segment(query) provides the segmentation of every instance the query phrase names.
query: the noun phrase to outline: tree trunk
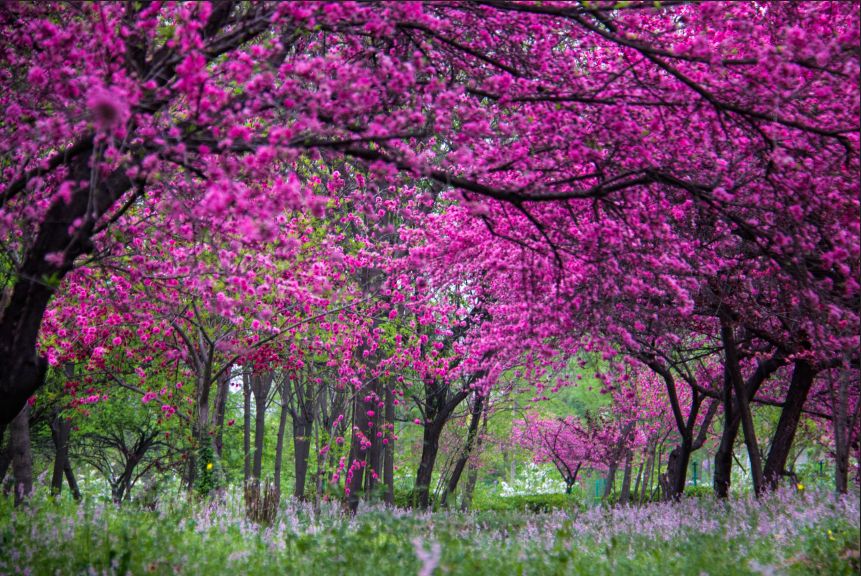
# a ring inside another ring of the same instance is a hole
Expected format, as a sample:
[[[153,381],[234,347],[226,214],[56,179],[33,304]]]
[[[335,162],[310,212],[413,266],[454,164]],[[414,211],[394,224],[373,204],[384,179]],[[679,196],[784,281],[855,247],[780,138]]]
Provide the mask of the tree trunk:
[[[781,477],[784,473],[788,456],[794,440],[804,405],[813,382],[815,374],[813,367],[806,361],[800,360],[795,362],[792,379],[773,438],[764,470],[764,483],[767,490],[776,490]]]
[[[285,378],[281,385],[281,406],[279,416],[279,422],[276,440],[276,444],[274,468],[274,480],[276,493],[280,496],[281,492],[281,478],[283,462],[283,454],[284,440],[286,432],[286,423],[289,410],[287,402],[286,393],[287,382]]]
[[[65,462],[64,471],[65,476],[69,487],[72,492],[73,496],[76,501],[80,501],[82,497],[75,477],[72,469],[70,459],[67,457]]]
[[[467,477],[467,481],[462,496],[460,510],[465,512],[471,509],[474,491],[477,481],[479,465],[475,458],[482,453],[481,452],[485,434],[487,429],[488,411],[487,406],[483,411],[482,425],[481,430],[476,439],[474,451],[476,455],[473,457],[472,462],[469,466],[469,471]]]
[[[31,494],[33,487],[33,464],[29,425],[30,406],[26,404],[12,421],[11,426],[11,439],[12,465],[14,480],[14,496],[16,505],[20,504]]]
[[[3,482],[4,481],[12,460],[11,441],[8,440],[0,444],[0,486]],[[0,432],[0,441],[4,435]]]
[[[603,495],[603,500],[609,498],[614,488],[616,472],[618,467],[618,462],[615,460],[610,464],[606,478],[606,482]]]
[[[390,505],[394,505],[394,458],[395,452],[394,427],[395,415],[394,394],[391,385],[387,385],[385,395],[385,421],[386,429],[384,433],[386,440],[385,448],[384,481],[386,489],[385,494],[385,502]]]
[[[213,409],[213,427],[215,432],[214,445],[214,450],[218,459],[221,459],[223,454],[223,432],[226,406],[229,392],[230,378],[230,369],[226,369],[218,378],[216,383],[217,387],[216,392],[215,403]]]
[[[305,500],[305,487],[307,476],[311,442],[311,437],[313,430],[313,420],[305,422],[304,418],[296,418],[293,423],[294,455],[295,487],[294,494],[297,499]]]
[[[470,422],[468,428],[466,443],[457,461],[444,491],[442,495],[440,505],[445,509],[448,505],[448,496],[455,493],[461,476],[468,462],[477,435],[483,409],[484,397],[476,395],[471,411]]]
[[[243,485],[247,486],[251,477],[251,387],[250,376],[247,372],[243,374],[243,439],[244,461],[244,480]]]
[[[646,501],[647,497],[651,496],[652,479],[657,448],[656,444],[652,443],[650,446],[645,468],[642,491],[639,498],[641,502]]]
[[[738,397],[733,402],[733,385],[729,370],[725,365],[723,398],[724,412],[724,426],[719,447],[715,455],[713,482],[715,494],[719,499],[728,497],[730,487],[734,445],[740,423],[740,412],[738,408]],[[752,401],[761,385],[783,364],[782,355],[778,353],[771,358],[759,363],[755,371],[748,380],[745,387],[747,401]]]
[[[856,413],[851,420],[848,416],[848,378],[844,375],[840,375],[835,392],[833,381],[830,387],[832,400],[832,422],[834,431],[835,457],[835,490],[840,494],[848,494],[848,484],[849,454],[850,450],[849,441],[853,425],[857,425],[856,419],[858,410],[861,409],[861,399],[856,403]]]
[[[51,484],[51,493],[58,496],[62,490],[64,473],[67,466],[69,437],[71,429],[71,421],[62,417],[58,414],[54,415],[50,425],[53,443],[55,448],[55,456]]]
[[[377,484],[382,477],[382,459],[383,451],[382,436],[377,436],[382,433],[383,429],[380,423],[384,421],[378,405],[382,390],[380,388],[378,379],[372,386],[372,394],[373,400],[370,405],[375,413],[375,418],[369,418],[369,428],[367,434],[372,446],[368,451],[368,469],[365,476],[366,487],[365,496],[367,500],[374,496]]]
[[[427,509],[430,504],[430,487],[435,463],[439,448],[439,441],[442,430],[441,419],[435,419],[430,423],[425,425],[423,432],[423,444],[420,462],[417,472],[414,490],[414,502],[416,507],[423,510]]]
[[[255,425],[254,454],[252,468],[252,475],[254,483],[259,483],[262,478],[262,469],[263,453],[265,434],[265,425],[266,407],[268,396],[272,381],[272,373],[257,375],[252,376],[252,392],[254,396],[255,406]]]
[[[628,449],[626,453],[624,470],[622,487],[620,495],[620,504],[628,504],[630,497],[632,465],[632,450]]]
[[[366,407],[363,401],[359,396],[361,392],[357,392],[353,402],[353,428],[349,461],[348,462],[349,469],[347,473],[346,485],[349,490],[347,497],[348,508],[353,514],[357,511],[359,502],[364,485],[364,476],[367,463],[367,440],[365,434],[368,429],[368,417],[366,413]]]
[[[849,445],[845,442],[835,443],[835,489],[837,493],[844,494],[848,493]]]
[[[719,498],[728,498],[731,480],[733,453],[733,448],[738,429],[738,424],[739,420],[733,418],[731,414],[729,417],[725,417],[724,428],[719,446],[714,458],[714,465],[713,484],[715,495]]]
[[[683,439],[683,442],[675,447],[669,454],[667,466],[667,488],[669,492],[665,494],[665,498],[678,500],[683,495],[686,483],[687,471],[689,464],[692,451],[690,442]]]
[[[643,477],[645,458],[645,453],[641,458],[637,473],[633,490],[632,494],[635,501],[639,500],[640,488]]]
[[[38,353],[37,344],[42,318],[60,280],[73,269],[75,258],[92,250],[91,236],[97,221],[131,185],[131,181],[121,169],[99,179],[99,185],[94,189],[88,186],[78,187],[67,202],[58,199],[49,207],[32,244],[22,258],[11,295],[0,313],[0,399],[0,424],[10,423],[19,414],[27,400],[43,383],[48,364],[44,356]],[[67,162],[69,180],[80,182],[91,182],[92,138],[85,138],[74,147],[75,151]],[[54,253],[64,255],[59,265],[46,257]],[[57,282],[45,282],[45,278],[55,278]]]

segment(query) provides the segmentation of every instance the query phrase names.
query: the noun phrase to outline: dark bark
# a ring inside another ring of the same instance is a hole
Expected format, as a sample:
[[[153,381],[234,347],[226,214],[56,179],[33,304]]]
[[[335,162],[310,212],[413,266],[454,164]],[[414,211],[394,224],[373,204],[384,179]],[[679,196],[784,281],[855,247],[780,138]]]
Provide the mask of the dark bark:
[[[652,479],[654,468],[654,464],[657,447],[653,442],[648,450],[649,452],[645,467],[642,490],[639,498],[641,502],[646,500],[651,495]]]
[[[835,490],[842,495],[848,493],[849,481],[849,469],[850,441],[853,431],[858,429],[859,419],[861,419],[861,402],[857,402],[853,413],[849,414],[849,379],[854,378],[854,374],[840,374],[836,386],[832,378],[830,385],[830,389],[832,404],[832,422],[834,434],[835,458]]]
[[[386,441],[384,458],[385,462],[383,467],[384,483],[386,488],[385,493],[385,502],[390,505],[394,505],[394,457],[395,453],[394,428],[395,410],[393,390],[391,386],[387,384],[385,396],[385,423],[387,428],[384,434]]]
[[[62,417],[59,413],[54,415],[50,425],[52,438],[55,450],[55,456],[51,484],[51,493],[57,495],[61,494],[63,483],[63,478],[66,468],[70,467],[68,463],[69,442],[69,438],[71,430],[71,421]]]
[[[713,483],[715,494],[719,499],[728,497],[730,486],[734,444],[737,436],[740,423],[740,416],[737,406],[737,398],[734,398],[732,381],[728,370],[725,365],[724,376],[723,403],[724,407],[724,425],[719,446],[714,459],[714,470]],[[783,363],[782,355],[776,354],[771,358],[759,363],[757,368],[747,381],[745,389],[748,400],[752,400],[761,386]]]
[[[285,379],[280,388],[280,393],[282,405],[281,416],[279,423],[279,440],[283,439],[287,416],[291,417],[292,429],[294,464],[294,495],[297,499],[304,500],[316,407],[318,403],[316,393],[317,389],[310,378],[303,372],[299,372],[305,378]],[[280,446],[276,450],[276,470],[280,474],[280,466],[282,450]],[[320,403],[325,404],[324,394],[320,394]],[[321,410],[325,412],[326,407],[321,405]]]
[[[368,451],[368,469],[365,475],[365,497],[369,499],[374,496],[378,482],[382,477],[382,463],[383,449],[382,438],[376,435],[382,431],[380,427],[380,422],[384,420],[378,406],[378,401],[382,396],[383,391],[381,390],[379,380],[375,380],[372,384],[371,388],[373,400],[369,406],[375,411],[375,418],[369,418],[369,427],[367,435],[371,445]]]
[[[313,420],[307,420],[303,419],[294,419],[293,424],[294,454],[295,488],[294,494],[297,499],[305,500],[305,487],[307,476],[313,426]]]
[[[715,495],[719,498],[728,498],[731,481],[732,462],[734,446],[740,420],[736,414],[733,399],[732,385],[727,368],[724,367],[723,397],[724,417],[724,424],[719,445],[714,458],[714,467],[713,484]]]
[[[666,476],[663,485],[665,499],[678,499],[683,495],[686,484],[687,474],[692,453],[702,447],[705,442],[712,421],[717,411],[718,404],[715,400],[711,401],[699,429],[695,439],[693,433],[703,398],[694,389],[691,409],[686,423],[682,440],[669,454]]]
[[[253,482],[259,482],[262,477],[262,471],[263,453],[265,434],[265,424],[266,408],[270,389],[272,382],[272,373],[251,376],[251,389],[254,397],[255,409],[255,424],[254,453],[252,467],[252,474]]]
[[[620,504],[628,504],[630,497],[631,480],[632,470],[632,458],[633,454],[630,448],[626,453],[622,486],[619,500]]]
[[[422,451],[416,477],[414,492],[414,505],[420,509],[427,509],[430,504],[430,487],[432,479],[435,462],[439,451],[439,441],[442,430],[442,422],[436,418],[432,423],[425,425],[423,432]]]
[[[0,485],[2,485],[11,464],[11,441],[5,433],[8,426],[4,424],[0,426]]]
[[[795,361],[791,382],[772,441],[763,474],[766,490],[775,490],[778,486],[781,476],[785,473],[786,464],[800,420],[801,414],[816,373],[810,363],[804,360]]]
[[[280,498],[281,490],[281,478],[283,462],[283,452],[287,418],[289,413],[289,408],[287,403],[286,394],[287,381],[285,378],[280,387],[281,405],[280,409],[278,430],[276,440],[276,444],[274,468],[274,483],[276,492]]]
[[[603,494],[602,496],[605,500],[609,498],[614,488],[615,482],[615,478],[618,467],[618,462],[614,460],[610,464],[605,480],[606,480]]]
[[[350,456],[348,462],[351,471],[347,473],[346,486],[351,490],[347,498],[348,509],[354,514],[357,510],[364,485],[364,478],[367,462],[367,447],[363,445],[363,438],[368,428],[368,418],[364,401],[360,396],[361,392],[357,392],[353,400],[353,430],[351,440]]]
[[[676,499],[680,498],[684,491],[687,469],[689,465],[692,451],[690,444],[683,442],[672,449],[669,455],[667,465],[667,471],[664,479],[662,479],[662,485],[665,499]]]
[[[635,501],[638,500],[638,496],[640,493],[640,489],[641,483],[643,479],[644,466],[645,462],[645,453],[640,460],[633,490],[632,494]]]
[[[734,330],[724,318],[721,328],[721,335],[724,346],[725,358],[728,373],[736,398],[736,406],[740,419],[751,467],[751,474],[755,493],[758,497],[763,492],[763,477],[761,456],[755,432],[755,428],[750,407],[750,400],[747,395],[747,391],[740,371],[740,361],[736,344]]]
[[[243,437],[244,467],[243,484],[248,486],[251,476],[251,390],[250,375],[246,373],[243,376]]]
[[[435,464],[439,449],[439,442],[444,426],[457,406],[472,392],[467,386],[454,394],[450,394],[449,386],[434,379],[428,378],[424,385],[424,411],[425,423],[423,435],[422,451],[416,477],[413,495],[413,505],[421,509],[427,509],[430,505],[430,488]]]
[[[0,399],[0,423],[8,423],[19,413],[27,400],[42,385],[47,368],[47,360],[38,353],[36,345],[42,318],[60,280],[73,269],[75,258],[92,251],[91,237],[98,219],[109,210],[120,197],[131,188],[132,182],[123,171],[116,171],[101,180],[93,191],[87,186],[76,188],[68,202],[57,200],[49,209],[37,232],[36,239],[24,255],[23,262],[17,273],[12,294],[0,317]],[[92,137],[88,136],[72,148],[75,152],[67,161],[69,180],[91,182]],[[60,264],[45,258],[53,253],[61,253],[65,256]]]
[[[659,477],[664,499],[679,499],[683,493],[686,479],[687,466],[693,447],[693,431],[702,401],[701,396],[697,389],[692,387],[692,400],[688,418],[684,418],[681,408],[675,379],[673,374],[668,367],[652,359],[646,362],[665,382],[677,431],[680,437],[680,443],[670,452],[667,471]]]
[[[463,491],[460,509],[462,511],[468,511],[471,507],[472,499],[477,481],[479,465],[474,457],[469,467],[469,471],[467,477],[467,481]],[[477,455],[481,453],[484,435],[487,429],[488,411],[487,406],[483,411],[483,415],[481,431],[477,436],[474,450]]]
[[[138,478],[135,472],[138,466],[149,451],[154,447],[158,433],[154,431],[146,431],[139,434],[134,444],[130,450],[123,450],[124,458],[124,466],[120,475],[111,481],[112,497],[114,503],[119,504],[129,499],[131,495],[131,490]]]
[[[216,392],[215,403],[213,409],[213,427],[215,432],[214,443],[214,449],[216,456],[220,459],[223,453],[223,433],[225,414],[230,382],[230,369],[226,369],[216,380]]]
[[[29,420],[30,406],[26,404],[12,421],[11,426],[11,441],[12,463],[14,482],[14,497],[16,505],[20,504],[31,494],[33,487],[33,469],[32,450],[30,438]]]
[[[456,492],[457,486],[471,454],[478,432],[484,405],[484,397],[477,394],[471,408],[470,421],[468,427],[466,443],[454,467],[440,501],[441,507],[448,507],[448,496]]]
[[[71,466],[71,461],[67,457],[64,468],[64,473],[69,487],[72,492],[73,497],[76,501],[80,501],[82,497],[81,493],[79,488]]]

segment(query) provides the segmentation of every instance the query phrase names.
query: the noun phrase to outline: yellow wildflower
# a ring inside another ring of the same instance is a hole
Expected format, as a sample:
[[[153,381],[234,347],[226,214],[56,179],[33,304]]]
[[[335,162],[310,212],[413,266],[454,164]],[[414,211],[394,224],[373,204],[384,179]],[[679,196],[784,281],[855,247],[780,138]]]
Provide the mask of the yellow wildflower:
[[[211,463],[207,463],[206,468],[207,471],[211,471],[213,468],[213,463],[209,462]]]
[[[796,487],[799,491],[803,491],[805,488],[804,484],[800,483],[797,483]]]

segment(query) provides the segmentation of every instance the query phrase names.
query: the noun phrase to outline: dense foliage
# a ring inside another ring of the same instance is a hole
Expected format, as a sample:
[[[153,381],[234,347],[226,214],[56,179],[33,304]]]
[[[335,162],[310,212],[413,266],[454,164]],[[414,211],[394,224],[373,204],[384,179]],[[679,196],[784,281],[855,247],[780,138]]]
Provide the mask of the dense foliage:
[[[6,2],[0,9],[0,435],[0,481],[20,506],[41,483],[58,493],[159,512],[185,494],[190,517],[240,491],[248,521],[273,523],[288,494],[320,514],[337,503],[354,514],[369,501],[423,509],[532,511],[676,500],[710,490],[719,498],[829,485],[839,494],[857,494],[861,459],[859,95],[861,44],[858,2],[685,2],[667,1],[217,2]],[[45,502],[7,522],[46,522],[52,513]],[[708,514],[746,523],[750,508],[727,512],[703,505]],[[755,558],[766,563],[786,543],[768,544]],[[361,532],[382,521],[372,515],[349,525]],[[131,529],[125,512],[109,510],[110,521]],[[546,548],[523,547],[530,564]],[[123,547],[109,562],[131,562]],[[306,551],[328,555],[319,541]],[[452,514],[444,522],[475,522]],[[726,536],[729,547],[747,536]]]

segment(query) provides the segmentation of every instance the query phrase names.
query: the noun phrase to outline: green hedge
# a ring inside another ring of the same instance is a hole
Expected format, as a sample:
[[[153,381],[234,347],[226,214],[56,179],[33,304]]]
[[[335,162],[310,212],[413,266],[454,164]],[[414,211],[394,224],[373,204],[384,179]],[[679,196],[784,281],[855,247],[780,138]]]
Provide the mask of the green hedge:
[[[473,502],[473,509],[477,511],[513,511],[546,512],[559,509],[583,508],[583,499],[577,494],[548,494],[513,496],[508,497],[477,494]]]

